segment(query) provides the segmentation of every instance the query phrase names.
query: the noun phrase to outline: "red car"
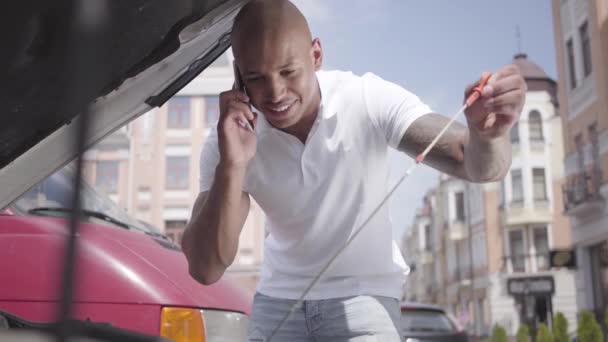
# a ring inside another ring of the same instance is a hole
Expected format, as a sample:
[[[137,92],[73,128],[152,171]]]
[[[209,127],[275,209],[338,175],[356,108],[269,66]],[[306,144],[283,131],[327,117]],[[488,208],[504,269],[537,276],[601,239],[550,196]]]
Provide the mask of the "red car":
[[[69,293],[63,284],[66,247],[70,236],[69,223],[74,211],[70,203],[74,190],[72,168],[64,168],[83,151],[140,115],[162,105],[229,48],[232,20],[246,0],[190,0],[186,1],[142,0],[116,1],[58,0],[13,2],[0,13],[0,20],[12,29],[2,31],[3,55],[0,65],[0,100],[2,110],[0,133],[0,340],[5,341],[5,327],[43,329],[65,317],[60,314],[62,294]],[[83,211],[78,221],[72,316],[81,326],[116,327],[153,336],[163,336],[176,341],[239,341],[245,338],[251,299],[228,281],[221,281],[211,286],[202,286],[190,277],[186,260],[181,251],[164,236],[132,218],[85,183],[81,193]]]
[[[214,341],[221,336],[221,341],[239,341],[245,339],[250,303],[238,288],[226,281],[221,281],[211,286],[203,286],[190,278],[186,260],[179,248],[166,237],[132,218],[109,199],[84,183],[81,192],[83,215],[79,229],[77,272],[74,306],[75,317],[81,320],[110,324],[114,326],[151,335],[160,335],[180,341],[180,337],[191,333],[206,337],[206,341]],[[73,192],[71,168],[65,168],[49,177],[22,196],[0,215],[0,311],[34,322],[52,322],[56,320],[60,292],[65,240],[70,212],[69,203]]]

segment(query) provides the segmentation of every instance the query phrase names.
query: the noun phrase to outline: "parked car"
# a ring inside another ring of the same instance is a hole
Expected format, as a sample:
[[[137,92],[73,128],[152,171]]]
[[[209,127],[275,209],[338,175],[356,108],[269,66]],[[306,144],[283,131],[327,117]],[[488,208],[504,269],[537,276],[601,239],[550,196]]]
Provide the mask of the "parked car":
[[[434,305],[409,302],[403,302],[401,305],[401,328],[406,342],[425,342],[430,341],[453,342],[469,342],[469,337],[465,330],[447,313],[441,307]]]
[[[58,320],[62,287],[63,265],[70,216],[72,185],[69,164],[84,150],[139,116],[164,103],[198,75],[230,46],[229,35],[233,18],[245,0],[189,0],[185,1],[143,0],[116,1],[58,0],[13,2],[0,13],[0,19],[12,30],[2,30],[3,54],[0,66],[0,100],[2,104],[0,135],[0,328],[41,327]],[[237,341],[243,338],[251,303],[234,283],[221,281],[211,286],[202,286],[190,277],[185,256],[166,237],[142,225],[86,184],[82,193],[83,212],[79,219],[73,317],[84,322],[105,324],[151,335],[168,337],[174,340]]]

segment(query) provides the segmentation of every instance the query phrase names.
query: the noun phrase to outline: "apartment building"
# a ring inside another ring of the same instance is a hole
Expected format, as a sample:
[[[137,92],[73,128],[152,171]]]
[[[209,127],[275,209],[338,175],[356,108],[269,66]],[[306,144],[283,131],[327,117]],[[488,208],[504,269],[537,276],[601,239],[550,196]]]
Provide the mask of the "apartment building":
[[[554,22],[555,44],[560,88],[559,95],[559,111],[563,122],[565,147],[565,171],[567,182],[564,188],[565,205],[564,210],[570,218],[572,229],[572,241],[576,248],[577,271],[576,276],[576,286],[580,308],[594,310],[598,318],[602,317],[608,305],[608,208],[606,201],[608,194],[608,186],[605,182],[608,178],[608,0],[553,0],[552,5]]]

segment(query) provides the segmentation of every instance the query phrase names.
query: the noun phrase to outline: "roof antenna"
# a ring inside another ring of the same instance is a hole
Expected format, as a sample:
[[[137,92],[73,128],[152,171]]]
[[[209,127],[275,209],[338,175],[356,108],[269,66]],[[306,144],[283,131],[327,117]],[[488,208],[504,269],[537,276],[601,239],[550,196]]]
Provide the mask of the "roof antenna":
[[[520,29],[519,25],[516,25],[516,35],[517,49],[516,54],[518,54],[518,55],[523,53],[522,50],[522,42]]]

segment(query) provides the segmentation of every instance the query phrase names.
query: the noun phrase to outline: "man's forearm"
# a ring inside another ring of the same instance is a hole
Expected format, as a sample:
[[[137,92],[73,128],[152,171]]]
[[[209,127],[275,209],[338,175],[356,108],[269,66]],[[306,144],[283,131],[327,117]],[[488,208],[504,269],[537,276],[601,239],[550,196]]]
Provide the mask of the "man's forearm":
[[[459,122],[455,121],[440,139],[425,159],[425,163],[441,172],[472,182],[485,182],[499,180],[509,169],[511,162],[511,146],[508,136],[490,140],[478,136],[467,127]],[[412,157],[416,156],[425,149],[449,121],[447,117],[434,113],[423,116],[414,121],[407,130],[398,148]]]
[[[492,139],[482,137],[473,129],[469,129],[464,148],[464,168],[469,180],[475,182],[491,182],[501,180],[506,174],[511,166],[512,154],[510,139],[508,135]]]
[[[234,260],[238,247],[238,239],[247,215],[249,208],[248,196],[242,192],[244,177],[244,170],[229,168],[221,164],[217,168],[214,182],[203,203],[198,203],[193,211],[192,217],[184,234],[184,251],[191,266],[191,273],[205,283],[214,282]]]

